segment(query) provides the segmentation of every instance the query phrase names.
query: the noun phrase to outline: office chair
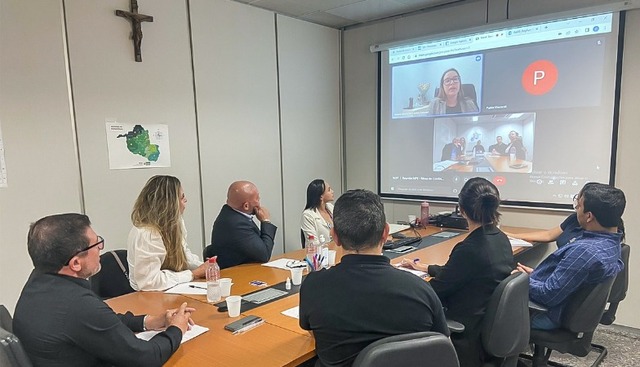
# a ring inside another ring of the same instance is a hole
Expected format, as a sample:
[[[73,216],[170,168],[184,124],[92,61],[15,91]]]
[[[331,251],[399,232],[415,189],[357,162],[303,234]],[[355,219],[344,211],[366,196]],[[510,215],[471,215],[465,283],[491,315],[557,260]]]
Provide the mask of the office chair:
[[[549,365],[556,366],[565,366],[549,360],[552,351],[555,350],[561,353],[569,353],[581,357],[586,356],[591,349],[591,341],[595,330],[601,318],[613,283],[616,277],[611,277],[605,281],[595,285],[585,285],[571,295],[563,312],[560,329],[544,330],[531,329],[530,342],[534,344],[534,353],[531,358],[533,362],[532,367],[541,367]],[[530,358],[523,355],[524,358]]]
[[[600,324],[606,325],[610,325],[614,322],[617,309],[620,302],[625,299],[628,287],[629,275],[628,265],[629,265],[630,246],[626,244],[621,244],[621,258],[624,264],[624,268],[621,272],[617,274],[609,295],[608,302],[609,305],[603,314],[600,320]],[[597,366],[606,356],[608,352],[607,348],[602,345],[591,343],[591,349],[598,353],[597,361],[594,361],[593,366]]]
[[[108,251],[100,256],[101,267],[101,271],[91,278],[91,288],[98,296],[104,299],[115,297],[133,292],[135,291],[130,287],[127,258],[127,250],[120,249],[118,250]]]
[[[515,273],[504,279],[494,291],[489,301],[482,325],[481,338],[484,349],[489,357],[482,367],[516,367],[519,354],[528,346],[530,333],[529,305],[529,276],[525,273]]]
[[[385,367],[395,365],[433,367],[459,367],[457,356],[453,345],[449,339],[442,334],[435,332],[419,332],[407,334],[397,335],[381,339],[371,344],[361,351],[353,363],[352,367]]]
[[[474,84],[462,84],[461,87],[462,92],[464,96],[465,97],[469,98],[473,101],[474,101],[475,105],[479,107],[478,104],[477,99],[477,95],[476,90]],[[439,93],[440,88],[436,87],[434,91],[434,97],[437,97]]]
[[[16,336],[3,328],[0,328],[0,367],[33,367],[25,351]]]
[[[12,325],[12,318],[9,312],[5,306],[4,305],[0,305],[0,327],[8,331],[9,332],[13,332]]]

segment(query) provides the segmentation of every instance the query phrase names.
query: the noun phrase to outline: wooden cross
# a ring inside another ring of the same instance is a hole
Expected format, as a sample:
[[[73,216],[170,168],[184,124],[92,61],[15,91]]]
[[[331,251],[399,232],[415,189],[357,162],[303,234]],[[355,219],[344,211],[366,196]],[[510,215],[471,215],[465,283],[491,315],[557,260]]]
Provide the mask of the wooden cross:
[[[129,12],[121,10],[116,10],[115,13],[116,15],[127,19],[131,22],[132,26],[132,37],[134,45],[135,59],[136,62],[142,62],[141,51],[141,44],[143,36],[141,26],[141,22],[153,22],[153,17],[148,15],[138,14],[138,7],[137,0],[131,0],[131,11]]]

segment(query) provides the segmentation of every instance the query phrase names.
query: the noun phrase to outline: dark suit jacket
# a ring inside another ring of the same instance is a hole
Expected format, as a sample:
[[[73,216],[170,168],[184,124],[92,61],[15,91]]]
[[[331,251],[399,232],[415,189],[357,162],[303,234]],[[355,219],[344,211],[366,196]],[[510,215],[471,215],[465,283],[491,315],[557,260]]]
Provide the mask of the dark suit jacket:
[[[260,230],[253,221],[225,204],[222,208],[214,223],[211,238],[211,245],[206,247],[204,257],[218,256],[217,262],[222,269],[245,263],[262,263],[266,262],[270,259],[274,243],[274,238],[276,233],[277,227],[271,223],[265,222],[261,223]]]
[[[455,158],[453,158],[453,160],[456,160],[462,153],[461,147],[456,146],[452,143],[447,143],[443,148],[442,152],[441,161],[450,160],[452,160],[452,153],[453,155],[455,150]]]
[[[485,313],[487,304],[494,290],[503,279],[507,277],[514,268],[514,260],[511,245],[506,235],[493,225],[488,225],[472,231],[466,239],[455,246],[446,264],[442,266],[432,264],[428,268],[428,273],[435,277],[429,282],[438,295],[444,307],[447,318],[460,322],[465,325],[465,330],[460,337],[452,338],[460,360],[460,366],[469,366],[480,365],[481,345],[480,339],[481,323]]]

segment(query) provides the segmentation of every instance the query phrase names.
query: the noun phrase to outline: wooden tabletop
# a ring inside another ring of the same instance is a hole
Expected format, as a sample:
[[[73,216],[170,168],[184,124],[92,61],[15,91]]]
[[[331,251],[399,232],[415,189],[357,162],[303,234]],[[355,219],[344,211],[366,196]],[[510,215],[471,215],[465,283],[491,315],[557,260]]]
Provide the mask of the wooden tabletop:
[[[238,318],[229,318],[227,312],[218,312],[216,307],[206,302],[206,296],[198,295],[178,295],[159,292],[137,292],[111,299],[106,302],[117,312],[131,311],[135,314],[159,314],[168,309],[177,308],[183,302],[196,309],[192,316],[195,323],[209,328],[209,331],[185,343],[178,349],[165,366],[186,366],[205,365],[228,366],[295,366],[315,356],[315,345],[312,335],[307,331],[300,328],[298,319],[283,315],[282,312],[299,304],[298,293],[253,309],[243,313]],[[246,264],[222,270],[221,276],[232,278],[233,284],[231,294],[242,295],[261,289],[249,283],[255,280],[266,282],[268,286],[283,282],[290,276],[290,271],[263,266],[259,264]],[[393,259],[391,264],[397,264],[405,257],[413,259],[419,257],[424,264],[445,264],[454,245],[466,238],[466,233],[439,243]],[[243,334],[234,335],[223,326],[247,315],[259,316],[266,320],[264,324]],[[306,251],[301,249],[281,255],[275,256],[271,260],[282,258],[303,259]],[[430,226],[419,230],[420,235],[424,237],[447,229]],[[330,242],[329,248],[336,251],[336,262],[339,262],[343,254],[343,249]],[[515,233],[532,230],[523,228],[505,227],[508,231]],[[411,230],[403,232],[408,236],[415,235]],[[524,248],[514,248],[514,253],[520,253]]]

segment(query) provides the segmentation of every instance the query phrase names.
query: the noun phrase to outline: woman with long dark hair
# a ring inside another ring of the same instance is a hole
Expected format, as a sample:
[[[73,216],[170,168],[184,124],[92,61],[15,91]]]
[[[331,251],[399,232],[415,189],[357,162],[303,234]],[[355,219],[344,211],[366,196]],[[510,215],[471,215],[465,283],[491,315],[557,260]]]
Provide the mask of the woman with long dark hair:
[[[436,115],[462,113],[477,112],[479,111],[478,107],[472,99],[465,96],[463,91],[461,78],[459,72],[454,68],[450,68],[444,72],[441,78],[437,96],[431,101],[430,108],[430,114]]]
[[[515,265],[511,246],[508,237],[497,227],[500,216],[498,210],[500,203],[499,192],[495,185],[483,178],[475,177],[466,182],[459,194],[459,205],[462,216],[468,221],[469,235],[454,247],[446,264],[442,265],[427,265],[405,259],[401,265],[428,272],[433,277],[430,282],[442,302],[447,318],[460,322],[465,325],[465,331],[460,334],[455,334],[451,337],[459,358],[461,367],[474,367],[481,366],[485,356],[480,339],[481,323],[489,300],[494,290],[502,280],[509,276]]]
[[[307,187],[306,203],[305,208],[302,214],[301,227],[305,239],[312,235],[317,239],[322,235],[326,241],[331,240],[330,231],[333,226],[333,208],[334,192],[330,185],[322,179],[315,179]]]

